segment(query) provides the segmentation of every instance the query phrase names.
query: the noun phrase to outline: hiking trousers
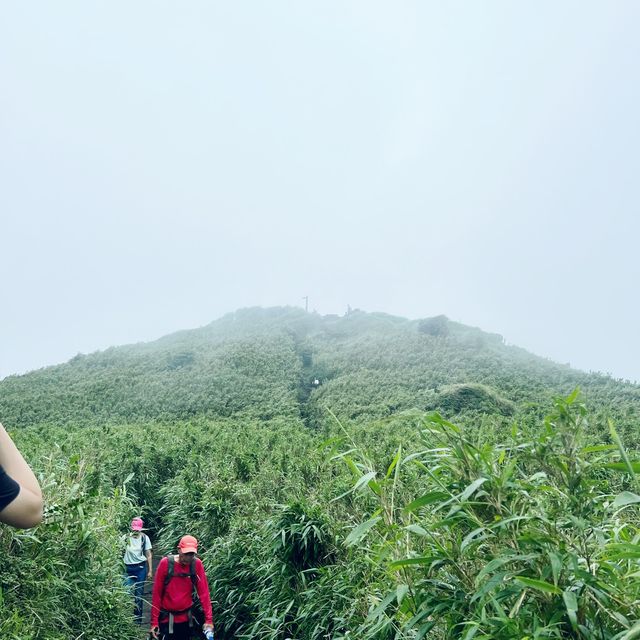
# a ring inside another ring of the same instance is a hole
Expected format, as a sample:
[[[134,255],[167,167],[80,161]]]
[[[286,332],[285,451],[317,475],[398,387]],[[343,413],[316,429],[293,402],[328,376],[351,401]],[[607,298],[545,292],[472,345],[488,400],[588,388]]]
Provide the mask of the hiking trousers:
[[[134,615],[138,624],[142,624],[144,587],[147,574],[147,562],[135,564],[126,565],[126,584],[132,589],[134,598]]]

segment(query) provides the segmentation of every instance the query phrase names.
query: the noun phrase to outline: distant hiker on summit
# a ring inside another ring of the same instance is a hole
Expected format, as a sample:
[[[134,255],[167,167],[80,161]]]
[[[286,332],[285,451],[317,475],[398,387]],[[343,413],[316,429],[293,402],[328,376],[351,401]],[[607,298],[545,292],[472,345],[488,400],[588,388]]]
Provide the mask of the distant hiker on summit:
[[[178,547],[178,554],[163,557],[157,568],[153,589],[150,634],[152,638],[163,640],[186,640],[195,635],[202,638],[201,628],[206,639],[213,640],[213,628],[212,609],[208,584],[202,561],[196,557],[198,542],[194,536],[186,535],[181,538]],[[204,617],[204,624],[200,627],[203,621],[199,618],[200,606]],[[199,607],[194,601],[194,591],[199,599]]]
[[[43,501],[40,486],[33,472],[2,425],[0,423],[0,522],[19,528],[29,528],[37,525],[42,521]]]

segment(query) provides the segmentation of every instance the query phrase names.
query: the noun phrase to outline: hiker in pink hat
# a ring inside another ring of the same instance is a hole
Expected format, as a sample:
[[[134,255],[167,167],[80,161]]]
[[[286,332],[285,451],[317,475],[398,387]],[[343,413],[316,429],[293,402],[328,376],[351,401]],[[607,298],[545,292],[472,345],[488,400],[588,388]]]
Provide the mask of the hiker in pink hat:
[[[142,624],[144,585],[147,576],[150,580],[153,576],[152,547],[150,539],[144,532],[144,521],[139,517],[135,517],[131,522],[131,528],[124,556],[124,561],[126,569],[126,584],[132,588],[134,597],[134,610],[137,624]]]

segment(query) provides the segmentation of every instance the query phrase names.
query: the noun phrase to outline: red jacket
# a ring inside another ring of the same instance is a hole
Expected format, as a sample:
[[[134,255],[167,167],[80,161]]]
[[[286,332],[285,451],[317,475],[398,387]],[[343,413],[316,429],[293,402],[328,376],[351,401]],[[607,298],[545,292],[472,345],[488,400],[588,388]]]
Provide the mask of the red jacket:
[[[153,586],[151,616],[151,626],[159,626],[159,618],[163,622],[167,621],[169,615],[165,614],[160,618],[160,611],[180,611],[191,608],[193,601],[192,595],[193,585],[189,574],[189,565],[181,565],[176,555],[173,577],[165,587],[164,582],[168,572],[168,557],[163,557],[158,565]],[[196,557],[196,588],[205,617],[205,624],[213,624],[212,615],[212,609],[208,584],[203,565],[200,559]],[[174,614],[174,619],[176,623],[188,621],[188,612],[180,614]]]

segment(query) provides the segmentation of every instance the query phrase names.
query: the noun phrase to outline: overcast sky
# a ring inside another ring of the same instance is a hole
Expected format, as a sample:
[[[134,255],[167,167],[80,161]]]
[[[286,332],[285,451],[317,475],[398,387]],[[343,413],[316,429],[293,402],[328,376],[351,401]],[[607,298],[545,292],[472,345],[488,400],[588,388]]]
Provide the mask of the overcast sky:
[[[427,2],[323,1],[89,2],[0,2],[0,378],[114,345],[154,339],[172,331],[200,326],[242,306],[303,305],[302,295],[319,313],[343,313],[348,306],[417,318],[438,314],[503,335],[507,341],[565,364],[640,380],[639,302],[640,160],[640,3],[635,1]]]

